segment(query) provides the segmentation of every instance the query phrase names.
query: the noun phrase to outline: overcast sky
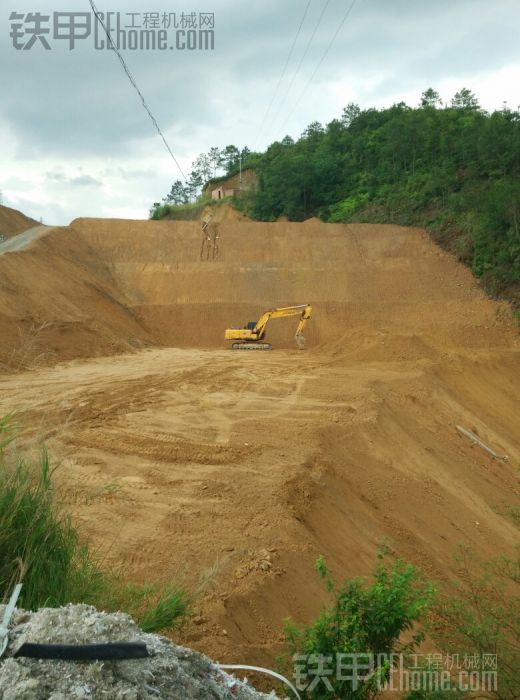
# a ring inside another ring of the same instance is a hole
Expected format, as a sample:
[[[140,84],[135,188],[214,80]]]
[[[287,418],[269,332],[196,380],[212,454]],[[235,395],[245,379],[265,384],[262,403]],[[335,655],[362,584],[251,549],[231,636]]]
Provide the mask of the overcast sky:
[[[185,173],[200,152],[230,144],[260,149],[288,133],[297,138],[311,121],[330,122],[349,101],[365,106],[388,106],[401,100],[416,106],[424,89],[434,86],[446,101],[462,86],[474,90],[486,110],[500,109],[505,101],[514,109],[520,104],[520,0],[357,0],[334,44],[310,84],[309,80],[353,0],[312,0],[294,52],[263,130],[264,115],[273,97],[308,0],[197,0],[141,2],[137,0],[96,0],[100,12],[120,12],[123,25],[131,23],[127,13],[135,13],[134,24],[143,24],[145,12],[176,13],[212,12],[215,20],[215,49],[211,51],[184,50],[126,51],[122,52]],[[39,0],[27,4],[14,0],[3,0],[0,18],[0,74],[2,97],[0,104],[0,188],[3,202],[49,224],[65,224],[79,216],[145,218],[152,203],[163,197],[179,174],[113,52],[94,49],[93,37],[78,41],[72,51],[67,40],[46,36],[51,50],[45,50],[38,39],[33,47],[18,51],[12,46],[10,12],[50,14],[71,11],[71,4]],[[325,5],[326,10],[298,74],[294,75]],[[88,0],[72,3],[76,12],[90,11]],[[169,43],[176,30],[168,28]],[[19,40],[26,44],[28,34]]]

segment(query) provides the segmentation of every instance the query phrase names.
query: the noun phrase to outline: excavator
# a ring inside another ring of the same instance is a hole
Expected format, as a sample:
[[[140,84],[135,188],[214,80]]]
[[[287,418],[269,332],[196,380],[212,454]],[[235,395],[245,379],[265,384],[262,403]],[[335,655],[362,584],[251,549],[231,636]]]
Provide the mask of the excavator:
[[[266,328],[268,321],[272,319],[300,315],[300,320],[294,337],[299,349],[304,349],[305,345],[305,339],[303,335],[303,331],[307,322],[311,316],[312,308],[309,304],[301,304],[292,306],[272,309],[267,311],[260,317],[258,321],[251,321],[243,328],[233,328],[225,330],[225,339],[239,342],[233,342],[231,348],[235,350],[269,350],[273,348],[269,343],[263,342],[266,332]]]

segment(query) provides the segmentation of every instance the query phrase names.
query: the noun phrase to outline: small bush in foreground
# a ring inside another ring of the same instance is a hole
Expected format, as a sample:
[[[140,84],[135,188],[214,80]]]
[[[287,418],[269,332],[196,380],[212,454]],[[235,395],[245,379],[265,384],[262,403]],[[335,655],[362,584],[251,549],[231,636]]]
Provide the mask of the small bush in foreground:
[[[322,557],[317,561],[317,569],[328,591],[334,595],[334,601],[330,606],[324,607],[317,619],[308,627],[299,628],[290,621],[286,622],[286,634],[290,652],[305,657],[323,657],[335,659],[337,654],[361,654],[374,655],[375,668],[368,678],[360,679],[356,687],[351,679],[329,678],[333,691],[323,683],[307,690],[305,696],[316,700],[338,698],[349,698],[360,700],[374,696],[378,688],[388,678],[390,669],[388,662],[383,661],[378,665],[383,656],[398,653],[412,652],[423,639],[423,633],[411,634],[411,640],[406,644],[400,642],[403,632],[411,632],[414,624],[422,618],[432,597],[433,591],[430,585],[421,583],[416,568],[397,559],[387,560],[387,553],[384,549],[379,555],[380,563],[374,571],[372,583],[363,578],[358,578],[345,582],[339,589],[331,578]]]
[[[179,624],[189,611],[189,596],[183,588],[172,585],[147,584],[136,586],[125,582],[122,575],[105,572],[86,544],[82,542],[68,515],[63,512],[57,501],[52,482],[52,472],[47,452],[42,450],[37,464],[28,463],[19,455],[7,454],[7,446],[15,440],[16,428],[12,415],[0,419],[0,591],[7,593],[17,579],[21,579],[24,585],[18,605],[34,611],[40,607],[57,607],[70,603],[87,603],[108,611],[122,610],[132,615],[145,631],[155,631]]]

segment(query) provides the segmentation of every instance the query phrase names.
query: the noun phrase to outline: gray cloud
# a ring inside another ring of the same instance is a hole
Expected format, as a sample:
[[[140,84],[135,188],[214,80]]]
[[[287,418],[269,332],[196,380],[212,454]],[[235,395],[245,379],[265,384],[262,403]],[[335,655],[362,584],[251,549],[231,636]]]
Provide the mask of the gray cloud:
[[[102,182],[88,175],[83,175],[69,179],[69,183],[74,186],[101,186]]]
[[[63,172],[48,172],[44,174],[48,180],[59,182],[63,182],[67,180],[67,179]]]
[[[51,52],[35,46],[28,53],[10,48],[6,21],[1,44],[3,97],[0,112],[21,142],[17,157],[31,159],[48,153],[84,155],[93,151],[121,156],[128,144],[153,135],[153,127],[111,51],[94,51],[90,40],[79,42],[73,52],[51,39]],[[349,75],[360,78],[377,70],[386,73],[385,90],[392,93],[400,86],[421,82],[423,88],[447,75],[461,75],[503,65],[518,55],[518,21],[520,14],[517,2],[502,0],[499,11],[482,0],[446,0],[410,2],[406,0],[359,1],[309,94],[316,97],[321,83],[337,77],[348,79]],[[203,128],[218,124],[220,102],[227,100],[252,100],[257,95],[259,112],[271,95],[303,8],[300,0],[260,3],[215,2],[217,49],[213,52],[191,52],[127,51],[124,55],[163,129],[180,138],[179,153],[191,150],[183,145],[194,123]],[[301,72],[302,81],[307,78],[326,46],[344,10],[344,3],[332,2]],[[323,4],[314,1],[287,75],[292,73]],[[136,0],[125,3],[124,12],[143,12],[148,9]],[[56,7],[49,0],[40,0],[40,9],[50,12]],[[195,10],[206,9],[206,3],[194,1],[189,5]],[[300,93],[298,81],[293,96]],[[304,113],[313,117],[305,104]],[[9,10],[16,4],[8,0]]]
[[[61,205],[72,216],[78,214],[73,191],[80,186],[111,183],[110,201],[84,193],[79,205],[101,214],[117,203],[117,209],[124,209],[124,195],[132,208],[137,201],[145,214],[149,203],[162,197],[178,174],[112,51],[94,51],[90,40],[79,42],[74,51],[51,40],[52,50],[17,51],[10,46],[8,13],[21,10],[16,0],[4,0],[0,22],[0,78],[3,88],[0,109],[0,125],[9,135],[12,171],[6,182],[23,179],[23,172],[39,172],[49,187],[38,192],[44,212],[50,211],[55,185],[70,193],[69,202]],[[287,124],[287,117],[333,35],[346,8],[345,0],[332,0],[307,57],[281,112],[280,104],[325,0],[314,1],[259,146],[288,132],[297,137],[312,120],[329,121],[340,114],[342,105],[354,99],[364,107],[412,95],[417,103],[422,90],[450,79],[466,84],[477,92],[483,75],[520,63],[518,33],[520,6],[517,0],[505,0],[493,5],[485,0],[359,0],[318,74]],[[214,52],[125,51],[126,60],[184,169],[188,169],[197,154],[213,145],[254,145],[267,106],[271,100],[304,6],[301,0],[266,0],[259,4],[241,0],[216,0],[210,5],[216,19],[216,47]],[[152,8],[159,11],[208,11],[207,0],[193,0],[180,6],[160,0]],[[103,10],[149,13],[145,3],[129,0],[124,3],[105,4]],[[37,10],[50,13],[64,9],[47,0],[39,0]],[[516,105],[513,85],[500,97]],[[86,174],[71,176],[82,165]],[[10,195],[5,181],[0,186]]]

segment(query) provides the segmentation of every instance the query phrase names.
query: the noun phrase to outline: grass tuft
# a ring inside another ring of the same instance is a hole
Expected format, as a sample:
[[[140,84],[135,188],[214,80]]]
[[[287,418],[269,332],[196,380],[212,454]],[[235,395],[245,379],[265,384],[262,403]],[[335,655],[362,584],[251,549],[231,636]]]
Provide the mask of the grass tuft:
[[[105,571],[86,543],[82,542],[67,513],[63,511],[56,497],[52,479],[53,473],[47,451],[43,449],[40,453],[37,464],[28,463],[19,455],[7,449],[16,437],[17,427],[11,414],[0,418],[0,591],[7,594],[15,581],[23,580],[23,588],[18,604],[28,610],[35,610],[41,607],[57,607],[70,603],[87,603],[106,610],[122,610],[132,615],[145,631],[151,632],[178,625],[188,613],[190,598],[183,588],[171,583],[164,585],[149,583],[138,586],[127,583],[123,574]]]

